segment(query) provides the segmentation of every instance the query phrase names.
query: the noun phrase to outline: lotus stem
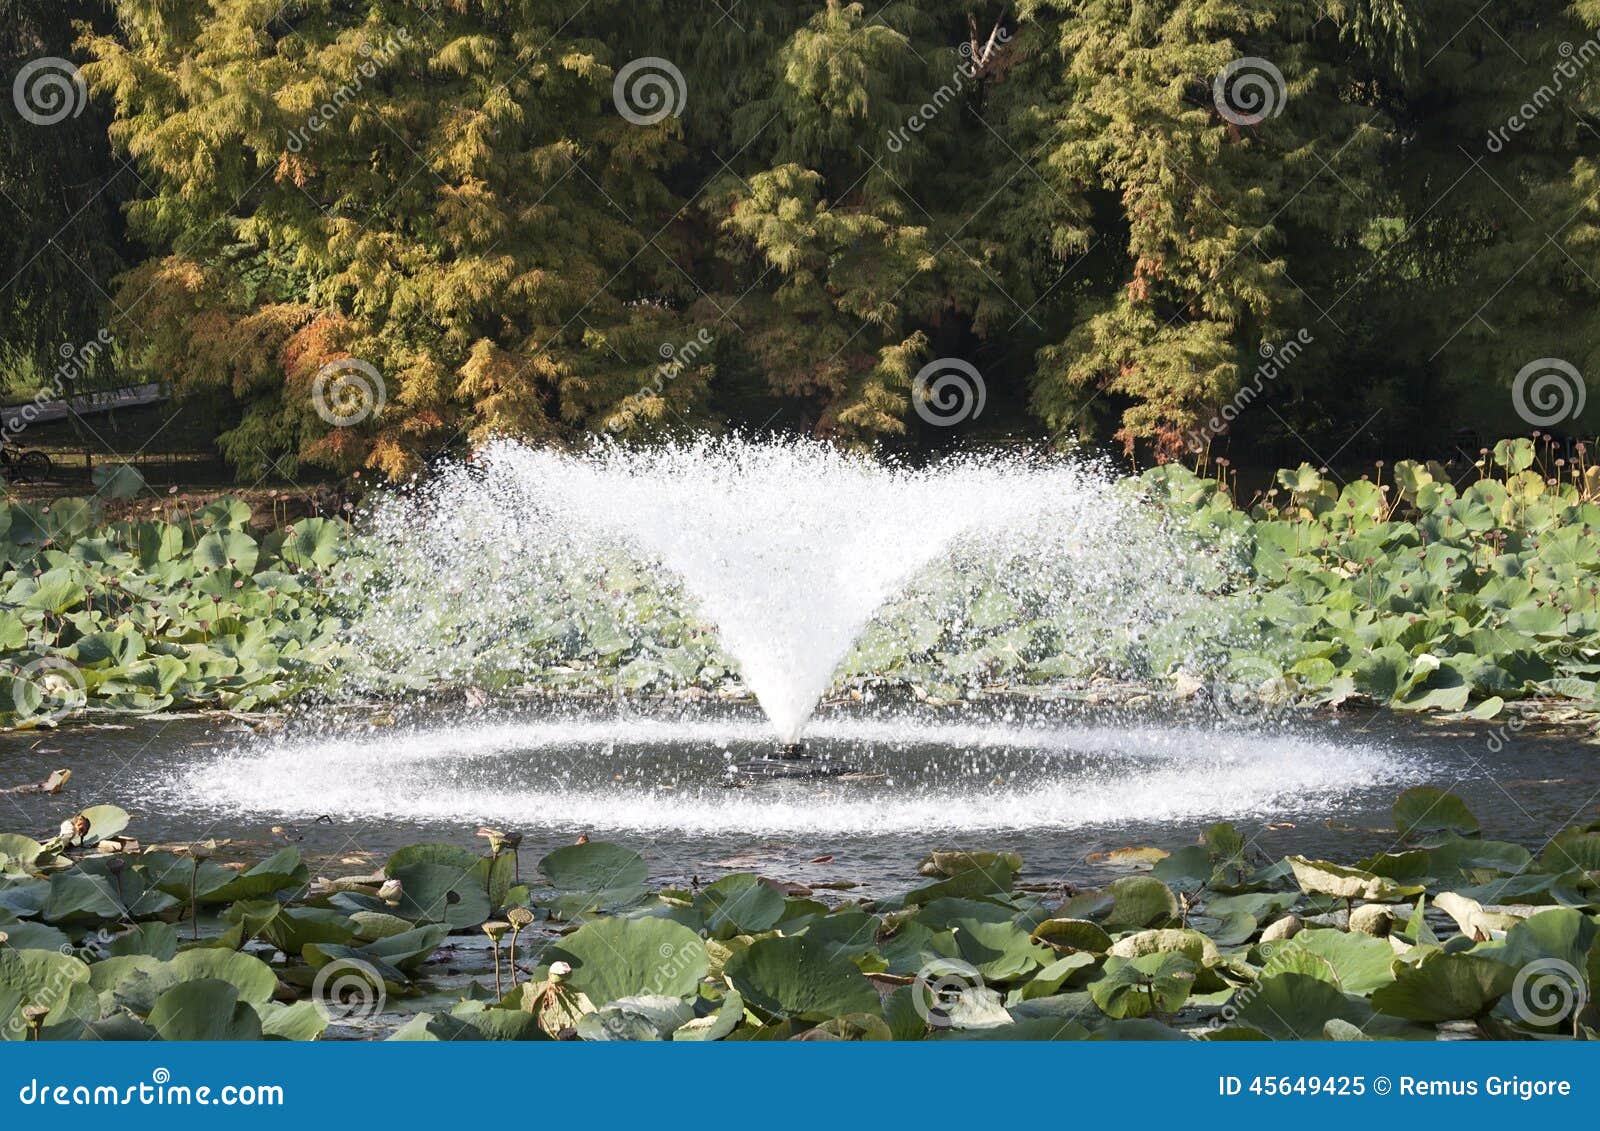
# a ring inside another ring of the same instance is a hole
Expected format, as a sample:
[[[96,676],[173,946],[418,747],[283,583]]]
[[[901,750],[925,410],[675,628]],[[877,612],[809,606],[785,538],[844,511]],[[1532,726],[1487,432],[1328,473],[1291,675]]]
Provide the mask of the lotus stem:
[[[512,990],[516,989],[518,984],[516,960],[516,942],[521,930],[533,922],[533,913],[525,908],[514,908],[508,912],[507,918],[511,927],[510,950],[510,967]]]
[[[501,974],[499,951],[499,941],[510,927],[509,923],[502,921],[492,920],[483,924],[483,930],[490,939],[493,954],[495,977],[496,995],[497,999],[504,996]]]

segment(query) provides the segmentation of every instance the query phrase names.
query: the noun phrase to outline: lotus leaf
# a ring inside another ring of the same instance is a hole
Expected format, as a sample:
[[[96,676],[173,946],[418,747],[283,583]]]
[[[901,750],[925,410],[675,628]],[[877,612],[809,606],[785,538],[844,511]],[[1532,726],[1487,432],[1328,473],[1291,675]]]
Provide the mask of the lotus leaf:
[[[1479,822],[1458,796],[1432,787],[1420,786],[1406,790],[1394,804],[1394,814],[1396,825],[1403,838],[1412,839],[1432,833],[1477,834],[1480,830]]]
[[[1168,886],[1152,876],[1129,876],[1114,881],[1107,889],[1113,903],[1104,920],[1106,927],[1113,929],[1136,929],[1159,925],[1176,918],[1181,910],[1176,896]]]
[[[548,961],[564,960],[573,966],[567,983],[598,1005],[643,995],[678,997],[690,996],[710,966],[706,946],[696,933],[672,921],[658,918],[609,918],[592,921],[554,943],[545,956]]]
[[[150,1010],[146,1022],[164,1041],[235,1041],[260,1039],[263,1031],[259,1015],[249,1002],[240,1000],[237,988],[227,981],[209,978],[198,978],[173,985],[162,993]]]
[[[1182,1007],[1194,983],[1196,964],[1179,953],[1153,953],[1135,958],[1110,957],[1106,960],[1102,977],[1089,985],[1089,995],[1102,1012],[1115,1019],[1141,1017],[1153,1012],[1171,1013]]]
[[[1415,965],[1401,964],[1396,970],[1395,982],[1375,990],[1371,997],[1372,1007],[1392,1016],[1418,1021],[1434,1022],[1476,1018],[1488,1012],[1501,997],[1510,990],[1517,971],[1494,958],[1479,954],[1434,952]]]
[[[724,1000],[709,1014],[692,1018],[674,1030],[671,1037],[675,1041],[716,1041],[728,1037],[743,1018],[744,1010],[743,999],[738,992],[730,990]]]
[[[724,940],[742,934],[756,934],[772,928],[785,913],[784,895],[776,886],[752,874],[741,873],[726,876],[702,889],[696,896],[695,905],[714,937]]]
[[[1324,895],[1347,900],[1362,899],[1371,901],[1390,902],[1420,894],[1424,889],[1419,885],[1398,884],[1386,878],[1354,868],[1345,867],[1325,861],[1315,861],[1299,856],[1291,856],[1287,859],[1302,890],[1311,895]]]
[[[830,956],[825,948],[801,936],[760,938],[729,960],[724,973],[749,1007],[762,1015],[781,1020],[820,1021],[850,1013],[878,1011],[880,999],[870,983],[848,959]]]

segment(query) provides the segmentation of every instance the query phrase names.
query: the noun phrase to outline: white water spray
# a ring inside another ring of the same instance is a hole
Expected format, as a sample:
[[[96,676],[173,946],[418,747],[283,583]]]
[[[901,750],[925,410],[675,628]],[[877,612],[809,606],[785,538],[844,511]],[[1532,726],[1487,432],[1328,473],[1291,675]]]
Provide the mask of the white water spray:
[[[703,440],[681,446],[635,449],[609,445],[579,455],[500,443],[482,453],[473,467],[449,470],[416,494],[380,504],[372,519],[375,567],[359,577],[358,651],[407,687],[481,679],[485,670],[517,671],[544,685],[622,655],[623,687],[651,677],[656,667],[678,670],[691,684],[705,672],[689,645],[710,634],[783,741],[794,741],[878,610],[898,601],[902,636],[917,637],[924,654],[944,657],[981,633],[1018,630],[987,654],[953,661],[966,669],[957,678],[969,686],[1016,662],[1016,654],[1055,650],[1087,673],[1119,660],[1195,602],[1193,561],[1165,536],[1149,510],[1104,474],[1078,463],[970,455],[925,468],[887,466],[813,441]],[[847,665],[857,676],[892,678],[902,672],[916,641],[879,639],[871,656]]]

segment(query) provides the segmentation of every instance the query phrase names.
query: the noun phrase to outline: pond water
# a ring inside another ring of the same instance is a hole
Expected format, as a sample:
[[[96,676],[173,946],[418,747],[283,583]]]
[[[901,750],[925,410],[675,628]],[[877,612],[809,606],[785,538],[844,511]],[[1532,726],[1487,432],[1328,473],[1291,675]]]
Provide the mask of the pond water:
[[[64,795],[7,795],[1,827],[43,837],[76,808],[111,801],[134,813],[130,831],[146,844],[227,837],[232,854],[248,859],[294,840],[322,876],[365,870],[402,845],[432,841],[482,846],[473,834],[480,822],[522,832],[525,875],[545,851],[583,835],[630,845],[645,856],[657,880],[679,883],[741,869],[803,883],[849,881],[868,894],[911,887],[919,859],[935,847],[1017,850],[1025,860],[1024,882],[1103,882],[1093,854],[1128,845],[1180,846],[1218,819],[1234,820],[1263,860],[1297,852],[1349,861],[1394,845],[1389,807],[1399,790],[1424,782],[1460,793],[1482,820],[1485,835],[1539,846],[1561,825],[1593,812],[1600,787],[1600,756],[1568,733],[1505,730],[1488,724],[1431,724],[1387,713],[1350,714],[1255,730],[1222,729],[1204,720],[1053,704],[988,703],[959,709],[823,709],[807,730],[808,753],[857,771],[843,778],[751,782],[730,768],[771,752],[771,729],[754,707],[721,706],[652,717],[543,709],[414,723],[298,719],[265,736],[226,718],[164,717],[0,737],[1,785],[36,780],[63,766],[75,774]]]

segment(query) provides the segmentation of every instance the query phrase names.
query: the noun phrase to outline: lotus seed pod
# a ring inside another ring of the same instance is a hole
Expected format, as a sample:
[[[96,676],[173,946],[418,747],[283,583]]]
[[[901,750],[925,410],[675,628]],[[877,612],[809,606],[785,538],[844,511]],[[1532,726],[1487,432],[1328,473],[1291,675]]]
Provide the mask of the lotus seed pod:
[[[1390,934],[1395,917],[1391,908],[1387,904],[1369,903],[1355,908],[1351,913],[1349,921],[1350,931],[1384,939]]]
[[[519,907],[510,909],[507,913],[507,918],[511,926],[519,931],[530,925],[534,920],[534,916],[531,910]]]
[[[510,924],[504,921],[492,920],[484,923],[482,928],[485,933],[492,941],[497,943],[507,932],[510,928]]]
[[[387,904],[394,905],[399,903],[403,895],[403,883],[398,879],[389,879],[382,884],[378,891],[378,897]]]
[[[1304,927],[1303,921],[1297,916],[1290,914],[1282,917],[1271,924],[1262,932],[1261,942],[1269,942],[1287,940],[1300,932]]]
[[[212,846],[205,842],[195,842],[190,845],[188,849],[188,853],[195,861],[203,861],[209,858],[212,854]]]

